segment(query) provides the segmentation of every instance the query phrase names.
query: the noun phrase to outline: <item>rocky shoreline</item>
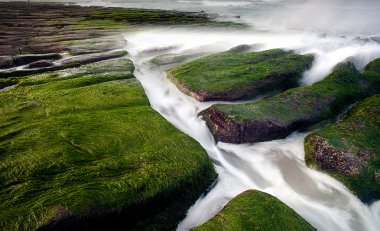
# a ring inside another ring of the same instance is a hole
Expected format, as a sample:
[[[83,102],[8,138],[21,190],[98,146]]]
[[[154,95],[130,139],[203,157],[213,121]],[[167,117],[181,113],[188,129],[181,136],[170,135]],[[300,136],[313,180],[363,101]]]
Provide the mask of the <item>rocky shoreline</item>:
[[[380,123],[380,95],[376,95],[357,104],[346,114],[344,118],[337,123],[312,133],[305,139],[306,164],[310,166],[326,172],[343,182],[349,188],[363,201],[369,203],[380,199],[380,152],[378,143],[379,139]],[[380,63],[379,59],[377,63]]]
[[[217,140],[230,143],[258,142],[284,138],[291,133],[299,129],[304,129],[319,122],[326,120],[333,119],[349,105],[379,92],[377,87],[380,83],[380,72],[371,72],[367,71],[362,74],[358,72],[352,62],[338,65],[333,73],[328,76],[323,80],[309,87],[302,87],[291,89],[277,95],[256,101],[252,103],[229,105],[215,105],[201,113],[211,130]]]
[[[175,128],[151,108],[141,85],[133,76],[134,64],[126,57],[125,40],[121,34],[145,25],[168,25],[223,26],[232,24],[214,21],[212,17],[203,13],[186,13],[170,11],[92,7],[46,3],[31,3],[30,9],[25,2],[0,2],[0,109],[0,151],[2,158],[0,162],[0,230],[85,230],[123,228],[130,230],[173,230],[185,216],[188,209],[215,180],[216,174],[212,163],[207,154],[197,142]]]
[[[314,59],[312,55],[298,55],[291,52],[277,49],[259,52],[231,52],[229,51],[204,57],[188,63],[174,67],[166,71],[168,77],[182,91],[200,101],[232,101],[244,99],[249,99],[261,95],[285,90],[296,86],[301,76],[302,72],[309,69]]]
[[[312,133],[305,139],[306,161],[308,166],[324,171],[341,181],[359,197],[364,203],[370,203],[380,198],[380,175],[379,160],[380,150],[378,149],[380,129],[378,122],[379,115],[378,104],[380,89],[380,59],[376,59],[368,64],[363,72],[359,72],[351,62],[347,61],[336,66],[333,72],[322,80],[310,86],[302,87],[297,87],[247,103],[224,104],[220,103],[212,106],[199,114],[206,122],[216,140],[224,142],[237,144],[267,141],[284,138],[296,131],[321,128]],[[206,73],[210,70],[228,70],[230,62],[219,58],[228,54],[223,53],[209,56],[167,70],[169,79],[176,84],[181,91],[200,101],[214,100],[233,101],[239,98],[232,97],[235,93],[226,91],[217,96],[208,90],[218,86],[225,78],[231,81],[235,81],[236,76],[232,75],[225,77],[217,71],[213,72],[214,76]],[[196,91],[189,87],[192,82],[201,82]],[[255,62],[254,58],[247,56],[243,62],[250,63]],[[343,115],[343,119],[336,121],[340,114],[347,111],[348,115]],[[244,94],[244,88],[236,89],[237,94]],[[259,91],[256,95],[265,95],[267,91]],[[201,69],[210,77],[204,78]],[[358,104],[351,109],[351,105]],[[280,55],[279,59],[286,57]],[[264,77],[265,73],[259,72]]]

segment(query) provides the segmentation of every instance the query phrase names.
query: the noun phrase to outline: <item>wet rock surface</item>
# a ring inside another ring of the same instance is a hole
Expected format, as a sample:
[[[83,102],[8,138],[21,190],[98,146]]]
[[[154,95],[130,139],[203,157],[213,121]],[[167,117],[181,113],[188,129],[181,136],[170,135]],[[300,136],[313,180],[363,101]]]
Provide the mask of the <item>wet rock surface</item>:
[[[369,203],[374,201],[380,199],[380,180],[379,176],[380,170],[380,150],[379,146],[380,140],[380,95],[376,95],[361,102],[356,105],[337,123],[314,132],[305,138],[305,154],[306,164],[310,166],[326,172],[341,181],[359,197],[363,201]]]
[[[95,49],[88,46],[81,46],[74,41],[88,40],[107,37],[118,36],[122,32],[144,25],[191,25],[234,26],[234,23],[213,21],[214,16],[208,15],[204,13],[187,13],[174,11],[139,9],[108,8],[100,7],[83,7],[71,4],[45,3],[37,3],[32,1],[29,8],[27,1],[21,2],[0,2],[0,56],[5,55],[16,55],[28,53],[33,53],[37,54],[46,53],[54,53],[71,52],[75,55],[79,54],[101,52],[124,48],[124,44],[116,42],[116,38],[111,44],[106,42],[97,44]]]
[[[29,64],[27,67],[29,69],[41,68],[46,67],[50,67],[54,66],[53,62],[48,60],[40,60],[42,61],[37,61]]]
[[[12,56],[0,56],[0,69],[12,68],[10,67],[14,66],[14,61]]]
[[[302,73],[310,67],[313,61],[313,55],[298,55],[291,52],[277,49],[258,52],[234,53],[224,52],[204,57],[182,65],[167,70],[168,78],[175,83],[180,90],[200,101],[232,101],[252,98],[257,96],[280,91],[297,86]]]
[[[121,33],[146,25],[226,25],[203,13],[184,13],[173,11],[88,7],[50,3],[36,3],[32,2],[30,7],[24,2],[0,2],[0,68],[5,69],[0,71],[0,151],[1,155],[0,168],[0,230],[100,230],[124,228],[128,230],[173,230],[184,217],[188,209],[212,183],[217,178],[212,163],[204,150],[198,143],[176,129],[152,109],[142,87],[133,75],[135,65],[124,56],[128,53],[123,50],[126,43]]]
[[[217,140],[230,143],[238,143],[266,141],[283,138],[296,130],[301,129],[325,120],[333,119],[343,110],[351,104],[379,92],[380,76],[380,72],[368,70],[362,74],[356,70],[353,64],[349,63],[345,63],[338,66],[335,71],[323,80],[311,86],[291,89],[277,95],[250,103],[230,105],[215,105],[201,113],[211,130]],[[369,63],[369,67],[379,60]]]
[[[19,55],[13,56],[14,63],[17,67],[18,66],[31,63],[34,62],[44,60],[57,60],[62,58],[63,57],[59,54],[57,53],[54,53],[50,54],[35,54],[23,55]]]
[[[12,77],[0,80],[0,87],[12,86],[10,90],[0,91],[0,119],[1,123],[0,138],[0,150],[2,157],[0,164],[0,217],[0,230],[7,230],[100,230],[123,228],[130,230],[172,230],[185,215],[188,209],[212,183],[216,176],[212,163],[203,148],[195,141],[175,128],[152,109],[142,87],[133,75],[134,65],[129,59],[122,57],[95,62],[59,71],[51,71],[40,74],[28,74],[21,79]],[[188,150],[192,150],[190,156]]]

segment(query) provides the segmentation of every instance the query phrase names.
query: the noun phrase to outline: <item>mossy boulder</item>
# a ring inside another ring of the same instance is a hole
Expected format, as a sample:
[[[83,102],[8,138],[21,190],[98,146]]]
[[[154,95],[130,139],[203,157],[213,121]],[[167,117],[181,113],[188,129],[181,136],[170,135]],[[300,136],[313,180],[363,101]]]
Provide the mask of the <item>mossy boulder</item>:
[[[201,113],[217,140],[232,143],[257,142],[283,138],[292,132],[318,123],[325,120],[333,119],[351,104],[359,100],[377,93],[380,91],[380,72],[368,69],[378,60],[370,64],[364,74],[357,71],[352,63],[348,62],[338,65],[333,72],[323,80],[311,86],[297,88],[288,90],[275,96],[263,99],[250,103],[231,105],[215,105]]]
[[[206,153],[198,143],[185,134],[179,131],[152,109],[142,87],[133,76],[133,65],[130,60],[122,58],[85,65],[79,68],[34,75],[18,79],[14,88],[5,92],[0,92],[0,230],[90,230],[122,228],[128,230],[167,230],[174,229],[179,221],[183,219],[188,209],[213,181],[216,176],[213,166]]]
[[[312,133],[305,138],[305,159],[307,165],[324,171],[341,181],[361,199],[365,202],[372,202],[380,199],[380,101],[380,94],[367,99],[356,105],[337,123]]]
[[[310,55],[300,55],[279,49],[274,49],[261,52],[234,53],[228,52],[223,52],[198,59],[188,63],[171,68],[167,72],[168,76],[177,86],[182,91],[200,101],[207,101],[216,100],[231,101],[251,98],[256,96],[284,90],[296,86],[303,72],[311,66],[314,57]]]
[[[285,230],[300,231],[317,230],[307,222],[292,209],[276,198],[266,193],[258,191],[249,190],[239,195],[227,204],[222,211],[209,221],[199,227],[192,229],[195,231],[212,231],[216,230],[231,231],[237,231],[235,230],[244,231],[256,230],[265,231],[280,231]]]

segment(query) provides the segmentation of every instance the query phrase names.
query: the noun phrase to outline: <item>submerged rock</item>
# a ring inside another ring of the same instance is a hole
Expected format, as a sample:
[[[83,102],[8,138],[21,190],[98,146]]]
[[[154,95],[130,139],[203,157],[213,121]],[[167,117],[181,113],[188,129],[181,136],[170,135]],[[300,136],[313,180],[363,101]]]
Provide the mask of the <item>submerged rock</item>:
[[[0,56],[0,69],[11,68],[13,65],[14,67],[14,61],[12,56]]]
[[[188,209],[212,183],[216,177],[212,163],[204,149],[197,142],[178,130],[152,109],[143,89],[132,73],[134,69],[132,62],[124,57],[85,65],[78,68],[27,76],[18,81],[13,89],[0,93],[0,157],[0,230],[103,230],[112,229],[141,230],[174,230],[179,221],[183,219]],[[0,82],[9,85],[12,79],[8,78]]]
[[[326,172],[341,181],[360,198],[363,202],[372,202],[380,199],[380,98],[380,94],[367,99],[353,107],[343,119],[337,123],[312,133],[305,138],[305,156],[306,164]]]
[[[215,105],[200,113],[206,121],[216,139],[225,142],[234,143],[257,142],[283,138],[298,129],[304,128],[322,121],[335,118],[340,112],[353,103],[380,91],[380,72],[374,71],[377,66],[368,69],[380,60],[376,60],[368,65],[367,70],[362,74],[356,70],[353,64],[348,62],[340,65],[328,76],[323,80],[311,86],[297,88],[288,90],[275,96],[263,99],[250,103],[231,105]]]
[[[76,67],[83,65],[116,58],[122,57],[128,54],[128,52],[123,50],[113,51],[101,53],[91,54],[71,57],[66,59],[62,60],[60,64],[54,65],[52,62],[44,60],[38,61],[31,64],[25,69],[17,70],[19,69],[12,69],[4,71],[0,71],[0,78],[14,77],[18,77],[41,73],[66,69]]]
[[[254,53],[231,53],[225,52],[201,58],[191,62],[167,70],[168,78],[174,82],[180,90],[200,101],[207,101],[216,100],[231,101],[250,98],[268,93],[282,90],[297,86],[297,83],[300,78],[302,73],[310,67],[314,56],[293,54],[290,52],[278,49]]]
[[[48,60],[42,60],[38,61],[31,63],[26,67],[30,69],[41,68],[46,67],[50,67],[54,66],[53,62]]]
[[[302,231],[317,230],[293,210],[276,198],[266,193],[258,191],[249,190],[239,195],[228,203],[223,209],[222,211],[209,221],[199,227],[192,229],[195,231],[212,231],[216,230],[229,231],[272,230],[283,230]]]
[[[43,60],[57,60],[62,58],[62,56],[60,54],[56,53],[53,53],[49,54],[39,54],[21,55],[17,55],[13,57],[14,61],[14,64],[17,66],[23,65],[38,61]]]

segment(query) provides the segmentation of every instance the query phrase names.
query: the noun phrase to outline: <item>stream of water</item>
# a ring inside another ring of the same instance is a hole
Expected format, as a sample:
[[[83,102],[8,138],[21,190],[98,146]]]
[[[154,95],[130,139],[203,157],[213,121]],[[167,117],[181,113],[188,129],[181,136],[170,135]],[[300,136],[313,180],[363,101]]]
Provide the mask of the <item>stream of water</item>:
[[[308,85],[320,80],[330,72],[336,64],[348,58],[354,61],[358,69],[362,68],[370,61],[380,56],[380,44],[369,42],[356,41],[351,38],[333,37],[321,37],[315,34],[283,34],[252,31],[241,32],[231,31],[213,31],[174,29],[162,28],[125,35],[128,42],[127,48],[136,66],[136,76],[144,88],[153,108],[175,126],[192,137],[200,143],[213,161],[218,175],[217,183],[207,195],[200,198],[189,210],[187,216],[178,226],[178,231],[187,230],[200,225],[214,216],[233,198],[247,189],[255,189],[263,191],[275,196],[292,208],[318,230],[379,230],[380,224],[380,201],[368,205],[364,204],[340,183],[327,175],[306,167],[304,160],[304,148],[303,141],[306,134],[302,133],[294,133],[285,139],[253,144],[243,144],[239,145],[215,142],[208,128],[202,118],[198,117],[198,113],[217,102],[201,103],[179,91],[166,77],[164,70],[171,66],[157,67],[149,63],[150,59],[158,55],[167,53],[182,54],[223,51],[237,45],[263,43],[260,49],[281,48],[292,49],[299,53],[315,53],[317,58],[311,70],[305,73],[303,79],[303,84]]]

